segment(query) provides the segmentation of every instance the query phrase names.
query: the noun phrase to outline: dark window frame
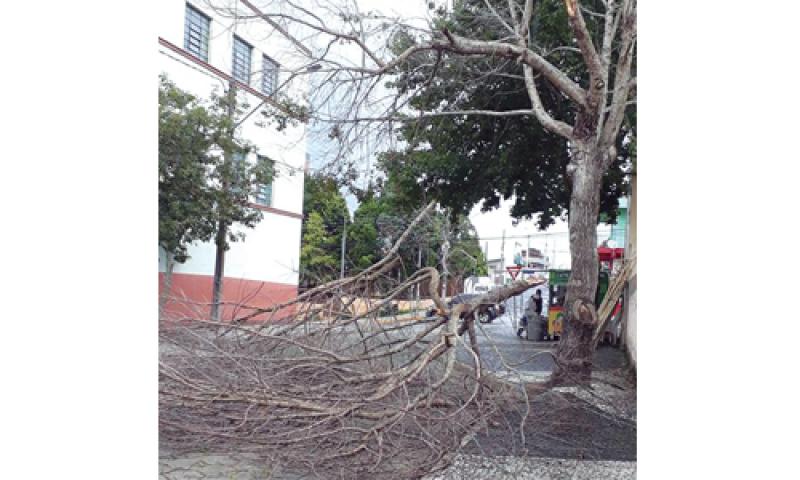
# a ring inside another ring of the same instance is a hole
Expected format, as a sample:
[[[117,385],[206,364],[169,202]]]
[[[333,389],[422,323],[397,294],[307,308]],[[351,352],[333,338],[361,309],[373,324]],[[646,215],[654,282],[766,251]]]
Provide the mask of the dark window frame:
[[[207,15],[193,5],[187,2],[185,10],[184,27],[184,49],[199,58],[207,62],[209,58],[209,49],[210,37],[211,17]]]
[[[273,207],[274,197],[274,174],[273,177],[269,184],[264,184],[260,185],[255,194],[255,203],[262,206],[269,207]],[[271,163],[274,169],[275,161],[268,157],[263,155],[257,155],[257,161],[259,162],[266,161]]]
[[[262,82],[261,89],[263,93],[269,96],[273,96],[278,86],[278,82],[280,70],[280,64],[272,58],[265,54],[262,54]]]
[[[252,60],[253,46],[235,34],[233,37],[232,56],[232,68],[231,73],[233,78],[249,86],[252,73]],[[245,47],[244,50],[239,49],[240,46]],[[244,71],[238,71],[242,68],[247,69]],[[245,60],[243,52],[247,53]]]

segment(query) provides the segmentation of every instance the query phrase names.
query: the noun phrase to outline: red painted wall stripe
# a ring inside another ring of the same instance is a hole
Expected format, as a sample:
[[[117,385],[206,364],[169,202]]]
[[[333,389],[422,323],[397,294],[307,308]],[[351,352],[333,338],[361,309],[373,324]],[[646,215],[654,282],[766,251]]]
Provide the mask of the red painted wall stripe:
[[[258,281],[229,277],[225,277],[223,287],[223,297],[221,301],[232,304],[223,306],[221,320],[230,321],[253,311],[237,305],[244,304],[250,307],[265,308],[291,300],[297,296],[297,285]],[[210,305],[212,297],[213,276],[203,275],[173,273],[171,289],[164,311],[164,318],[172,320],[179,320],[187,318],[209,319],[210,315]],[[284,318],[295,312],[292,306],[273,313],[260,315],[253,318],[251,322],[262,322]],[[159,271],[159,296],[164,292],[164,273]]]
[[[250,206],[266,212],[298,219],[303,219],[303,215],[296,213],[274,208],[261,205],[253,203],[251,203]]]

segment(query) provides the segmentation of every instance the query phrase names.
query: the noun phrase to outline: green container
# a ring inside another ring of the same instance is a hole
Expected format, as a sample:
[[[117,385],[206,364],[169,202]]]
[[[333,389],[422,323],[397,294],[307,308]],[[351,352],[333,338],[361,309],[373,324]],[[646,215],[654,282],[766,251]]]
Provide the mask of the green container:
[[[549,285],[567,285],[569,278],[570,274],[570,270],[549,270]]]
[[[600,307],[599,306],[602,302],[608,290],[609,286],[609,274],[606,272],[599,272],[598,282],[596,300],[596,306]]]

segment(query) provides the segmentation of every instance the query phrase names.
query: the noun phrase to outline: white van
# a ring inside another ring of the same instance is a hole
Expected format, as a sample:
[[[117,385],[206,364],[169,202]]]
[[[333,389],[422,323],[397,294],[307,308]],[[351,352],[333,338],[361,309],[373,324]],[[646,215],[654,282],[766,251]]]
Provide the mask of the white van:
[[[484,294],[489,292],[494,286],[491,277],[483,277],[471,276],[464,280],[464,289],[463,293],[468,294]]]

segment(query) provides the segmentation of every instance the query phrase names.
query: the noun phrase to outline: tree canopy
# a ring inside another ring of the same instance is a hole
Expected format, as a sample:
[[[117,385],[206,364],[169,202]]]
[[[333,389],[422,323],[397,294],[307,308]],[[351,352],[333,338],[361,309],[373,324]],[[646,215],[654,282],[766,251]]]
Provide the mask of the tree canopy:
[[[165,78],[161,76],[159,92],[159,246],[172,255],[179,264],[188,260],[187,246],[195,241],[208,241],[213,237],[216,227],[213,216],[214,195],[208,183],[207,173],[217,161],[209,151],[214,143],[213,136],[214,120],[197,98],[177,88]]]
[[[363,270],[382,257],[405,228],[410,220],[425,203],[424,197],[410,197],[398,182],[397,171],[386,172],[386,177],[367,189],[357,194],[360,204],[354,215],[354,221],[348,232],[348,256],[356,271]],[[466,215],[443,210],[433,212],[428,220],[422,223],[410,233],[409,240],[399,248],[401,262],[394,274],[400,279],[404,279],[416,270],[417,262],[422,267],[442,267],[443,244],[447,238],[451,247],[447,262],[448,271],[457,276],[485,275],[487,271],[485,258],[479,244],[477,233]]]
[[[271,182],[274,175],[273,162],[263,156],[254,162],[246,160],[247,155],[255,151],[255,147],[235,134],[236,119],[247,106],[243,104],[230,106],[234,99],[214,94],[209,99],[204,100],[182,90],[162,74],[159,87],[159,244],[181,264],[188,259],[187,247],[194,242],[211,240],[217,232],[220,222],[251,228],[264,217],[259,209],[252,207],[252,200],[262,186]],[[225,249],[229,248],[229,243],[244,239],[245,232],[228,230],[224,243]],[[227,155],[232,161],[225,161]]]
[[[569,143],[564,137],[548,131],[532,116],[455,115],[440,117],[421,117],[418,121],[405,124],[401,131],[401,139],[407,144],[405,149],[383,154],[382,168],[394,175],[401,190],[409,197],[428,196],[464,215],[479,201],[484,211],[498,207],[501,198],[515,198],[511,213],[515,218],[530,218],[539,213],[538,224],[542,230],[567,213],[572,189],[565,170],[570,159]],[[420,112],[475,110],[506,112],[531,108],[520,64],[512,59],[489,56],[454,56],[442,57],[434,51],[414,58],[392,86],[402,93],[414,90],[423,91],[410,101],[411,108]],[[563,6],[558,2],[539,2],[531,24],[531,42],[557,66],[573,78],[584,79],[588,74],[579,54],[559,47],[570,43],[572,36]],[[465,0],[456,3],[452,12],[439,11],[436,20],[439,28],[446,28],[455,34],[487,39],[503,37],[504,27],[495,16],[485,16],[486,6],[484,0]],[[625,193],[625,167],[629,154],[622,140],[631,132],[629,127],[619,133],[617,159],[603,176],[601,195],[601,210],[611,222],[616,218],[617,199]],[[572,121],[575,116],[568,99],[547,82],[543,80],[540,94],[546,109],[556,117]],[[414,37],[400,34],[395,37],[393,48],[398,53],[414,43]],[[591,16],[586,22],[596,36],[600,31]],[[499,11],[505,2],[491,1]]]
[[[340,244],[345,224],[350,222],[349,212],[344,198],[339,190],[339,185],[334,178],[317,173],[306,177],[304,185],[303,219],[300,264],[300,284],[306,286],[317,285],[337,278],[340,271]]]
[[[422,198],[409,198],[398,186],[395,173],[364,190],[355,190],[359,203],[351,221],[345,200],[340,191],[341,186],[332,176],[316,173],[307,177],[305,183],[304,217],[301,253],[301,284],[306,287],[315,286],[339,277],[341,265],[341,242],[345,223],[347,232],[345,258],[345,268],[348,275],[365,270],[382,258],[423,204]],[[446,236],[451,245],[447,268],[455,276],[486,275],[486,262],[478,241],[476,231],[465,215],[436,212],[411,232],[409,240],[400,248],[401,263],[390,273],[395,279],[405,279],[416,270],[417,261],[421,260],[421,266],[441,267],[442,246]]]

